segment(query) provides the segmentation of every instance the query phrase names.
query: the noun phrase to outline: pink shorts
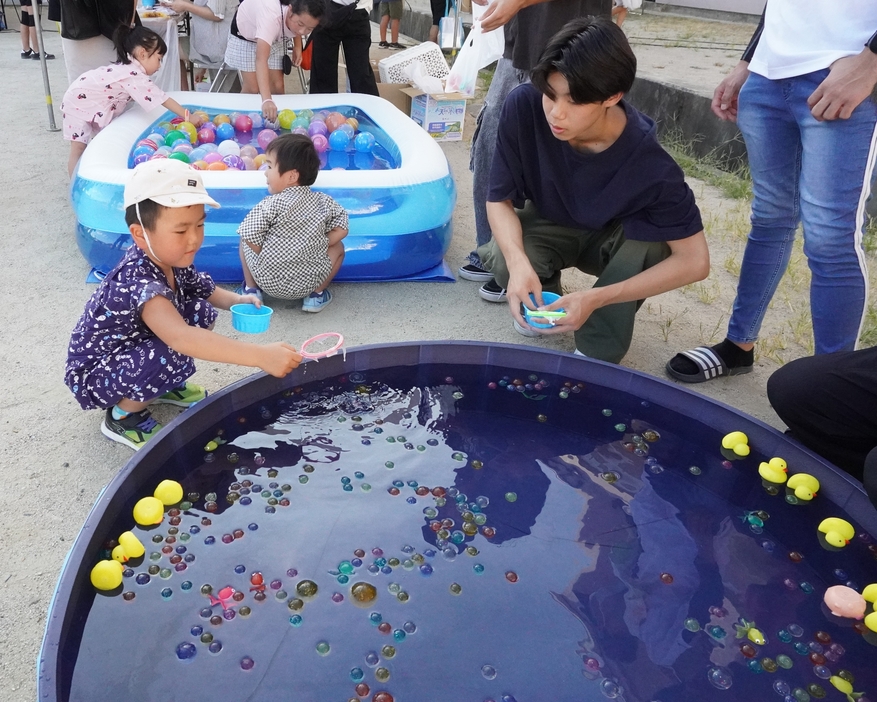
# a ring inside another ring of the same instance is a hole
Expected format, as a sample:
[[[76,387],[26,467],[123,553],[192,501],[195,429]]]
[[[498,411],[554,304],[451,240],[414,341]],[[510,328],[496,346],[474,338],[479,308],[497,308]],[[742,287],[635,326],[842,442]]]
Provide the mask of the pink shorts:
[[[63,136],[65,140],[88,144],[96,133],[100,132],[100,127],[97,127],[93,122],[87,121],[78,115],[64,113],[62,104]]]

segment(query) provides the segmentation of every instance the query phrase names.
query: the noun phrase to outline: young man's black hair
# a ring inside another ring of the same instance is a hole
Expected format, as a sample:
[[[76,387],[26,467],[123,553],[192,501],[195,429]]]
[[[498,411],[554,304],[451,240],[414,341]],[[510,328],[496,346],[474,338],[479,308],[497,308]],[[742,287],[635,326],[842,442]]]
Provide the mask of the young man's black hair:
[[[309,186],[315,182],[320,168],[320,161],[316,150],[310,138],[302,134],[285,134],[273,140],[266,149],[266,153],[274,157],[276,167],[280,175],[292,170],[298,170],[298,185]]]
[[[624,32],[612,21],[604,18],[582,17],[569,22],[552,38],[531,74],[532,84],[552,100],[556,97],[548,81],[551,73],[558,72],[568,81],[571,99],[577,104],[585,104],[602,102],[619,93],[626,93],[631,89],[636,72],[636,60]]]

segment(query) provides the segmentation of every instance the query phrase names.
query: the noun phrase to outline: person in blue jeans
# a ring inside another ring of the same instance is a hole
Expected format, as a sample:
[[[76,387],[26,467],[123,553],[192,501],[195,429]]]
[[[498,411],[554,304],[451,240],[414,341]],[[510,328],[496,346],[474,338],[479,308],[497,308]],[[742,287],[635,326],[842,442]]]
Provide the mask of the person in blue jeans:
[[[741,61],[716,89],[711,105],[719,119],[736,120],[745,140],[753,183],[752,226],[744,254],[737,291],[726,339],[713,347],[701,347],[675,355],[666,366],[669,376],[689,384],[752,371],[753,351],[767,308],[787,267],[798,223],[803,223],[804,247],[812,276],[810,301],[816,354],[855,350],[866,307],[867,279],[862,242],[866,207],[877,151],[877,105],[872,95],[877,79],[877,19],[877,4],[870,0],[849,0],[842,13],[830,0],[769,0],[763,18]]]

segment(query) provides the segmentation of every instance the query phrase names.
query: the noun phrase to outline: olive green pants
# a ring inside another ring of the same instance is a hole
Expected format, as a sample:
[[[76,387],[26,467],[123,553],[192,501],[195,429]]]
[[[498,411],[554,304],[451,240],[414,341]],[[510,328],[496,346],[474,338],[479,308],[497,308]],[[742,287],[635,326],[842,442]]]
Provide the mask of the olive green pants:
[[[619,223],[613,223],[604,230],[594,231],[569,228],[541,218],[532,203],[528,202],[524,209],[516,211],[522,226],[524,250],[545,291],[561,294],[561,271],[565,268],[573,267],[598,278],[594,287],[607,286],[630,278],[662,261],[670,255],[669,246],[664,242],[648,242],[627,240]],[[586,356],[615,363],[621,362],[631,343],[636,313],[644,300],[608,305],[596,310],[575,333],[576,348]],[[485,268],[493,274],[497,283],[504,288],[508,286],[509,272],[500,249],[493,239],[477,251]]]

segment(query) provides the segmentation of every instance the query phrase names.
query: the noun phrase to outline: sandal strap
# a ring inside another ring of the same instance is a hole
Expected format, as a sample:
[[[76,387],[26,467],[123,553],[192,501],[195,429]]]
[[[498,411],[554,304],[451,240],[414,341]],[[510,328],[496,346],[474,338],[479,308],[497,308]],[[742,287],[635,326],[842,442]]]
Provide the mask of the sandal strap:
[[[712,379],[727,373],[728,368],[724,361],[709,347],[701,346],[691,350],[682,352],[681,354],[696,364],[706,379]]]

